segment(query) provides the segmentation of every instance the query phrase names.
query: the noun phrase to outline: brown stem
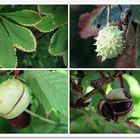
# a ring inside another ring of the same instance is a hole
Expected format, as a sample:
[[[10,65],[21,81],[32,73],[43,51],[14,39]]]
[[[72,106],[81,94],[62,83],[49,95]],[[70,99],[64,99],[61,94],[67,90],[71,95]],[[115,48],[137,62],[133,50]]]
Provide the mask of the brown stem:
[[[107,19],[107,24],[109,24],[110,26],[111,20],[111,5],[108,6]]]
[[[106,77],[103,71],[98,70],[98,72],[102,78],[105,78]]]
[[[19,74],[19,70],[15,70],[14,73],[13,78],[16,79],[17,78]]]
[[[121,88],[124,88],[124,83],[122,75],[119,76],[120,84]]]
[[[93,88],[94,86],[94,89],[79,99],[77,100],[76,104],[71,107],[83,107],[84,103],[93,96],[96,92],[100,92],[102,95],[103,97],[104,95],[104,93],[102,89],[100,89],[104,86],[105,86],[110,83],[116,80],[116,78],[121,77],[119,76],[125,73],[122,71],[116,71],[113,75],[113,76],[103,79],[103,78],[96,80],[91,81],[91,84],[90,84]]]

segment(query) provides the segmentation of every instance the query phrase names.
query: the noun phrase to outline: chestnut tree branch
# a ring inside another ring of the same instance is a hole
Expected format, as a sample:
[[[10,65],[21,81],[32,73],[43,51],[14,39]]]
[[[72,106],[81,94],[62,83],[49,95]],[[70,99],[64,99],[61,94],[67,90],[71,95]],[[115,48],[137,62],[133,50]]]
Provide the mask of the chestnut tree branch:
[[[120,71],[115,71],[115,73],[110,77],[104,78],[106,79],[103,78],[96,80],[91,81],[91,84],[90,84],[93,88],[94,86],[94,89],[82,97],[77,100],[76,104],[70,106],[75,107],[83,107],[86,101],[90,98],[95,94],[97,93],[95,92],[99,92],[103,94],[102,95],[104,98],[103,90],[102,92],[102,87],[105,86],[110,83],[115,81],[117,79],[115,78],[121,77],[119,76],[123,74],[126,72]]]

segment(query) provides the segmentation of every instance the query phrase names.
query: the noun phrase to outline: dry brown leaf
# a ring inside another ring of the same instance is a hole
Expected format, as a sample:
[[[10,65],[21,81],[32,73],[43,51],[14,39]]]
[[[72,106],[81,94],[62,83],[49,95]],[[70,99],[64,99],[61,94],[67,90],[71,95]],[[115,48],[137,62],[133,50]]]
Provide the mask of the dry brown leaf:
[[[135,68],[136,66],[136,62],[135,64],[136,60],[136,32],[132,24],[130,24],[128,28],[126,33],[126,37],[127,47],[123,54],[119,57],[118,58],[116,64],[116,68]]]
[[[98,35],[99,29],[95,27],[93,27],[91,23],[96,17],[97,16],[101,13],[106,6],[105,5],[101,5],[99,6],[95,6],[98,8],[94,9],[91,13],[85,13],[80,16],[78,25],[79,29],[79,34],[81,38],[86,39],[92,36],[96,37]]]

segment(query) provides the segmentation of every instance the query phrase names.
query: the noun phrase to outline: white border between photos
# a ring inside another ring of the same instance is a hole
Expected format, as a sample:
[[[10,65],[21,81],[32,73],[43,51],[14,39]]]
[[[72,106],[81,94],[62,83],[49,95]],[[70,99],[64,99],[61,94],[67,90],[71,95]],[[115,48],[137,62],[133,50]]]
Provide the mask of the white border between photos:
[[[0,0],[0,4],[33,4],[31,5],[36,4],[69,4],[67,5],[74,4],[79,4],[77,5],[86,4],[86,5],[91,4],[95,5],[98,4],[140,4],[140,0],[119,0],[121,1],[117,0]]]
[[[4,134],[0,134],[0,139],[3,138],[82,138],[80,139],[85,138],[118,138],[122,139],[123,138],[132,138],[130,139],[136,138],[140,138],[140,134],[102,134],[104,133],[99,134],[93,133],[95,134],[70,134],[70,108],[69,104],[70,98],[69,99],[70,93],[69,88],[70,90],[70,85],[69,80],[70,82],[69,73],[70,75],[70,70],[140,70],[140,68],[99,68],[70,68],[70,19],[70,5],[94,5],[101,4],[99,5],[106,4],[132,4],[130,5],[140,4],[140,0],[134,0],[136,1],[130,0],[121,0],[121,2],[118,0],[0,0],[0,4],[6,5],[13,4],[25,4],[29,5],[40,4],[44,4],[53,5],[51,4],[57,5],[64,4],[68,5],[68,46],[68,52],[69,50],[68,57],[69,57],[68,62],[68,68],[28,68],[1,68],[0,70],[41,70],[68,70],[68,134],[31,134],[33,133],[27,134],[7,134],[9,133]]]

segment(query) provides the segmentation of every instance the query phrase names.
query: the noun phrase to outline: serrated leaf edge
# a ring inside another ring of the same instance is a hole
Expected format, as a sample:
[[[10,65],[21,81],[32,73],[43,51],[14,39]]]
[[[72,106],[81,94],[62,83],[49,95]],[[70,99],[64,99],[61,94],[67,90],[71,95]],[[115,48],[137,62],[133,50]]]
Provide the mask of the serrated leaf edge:
[[[33,39],[34,45],[34,49],[30,50],[27,50],[19,44],[18,44],[12,40],[12,38],[11,40],[16,48],[22,51],[27,52],[31,52],[36,51],[37,46],[37,42],[35,37],[31,31],[25,27],[23,27],[19,25],[16,25],[16,24],[14,25],[18,27],[19,26],[19,27],[24,29],[29,32],[29,33]],[[4,18],[1,19],[3,19],[9,22],[10,22],[10,21]],[[10,36],[9,34],[10,39],[11,37]],[[13,22],[13,24],[14,24],[14,23]]]
[[[20,50],[26,52],[31,52],[36,51],[37,46],[37,42],[35,37],[32,32],[28,29],[24,27],[20,26],[22,28],[29,32],[29,33],[33,39],[34,44],[34,48],[31,50],[27,50],[19,44],[18,44],[14,42],[13,42],[15,47]],[[16,26],[18,26],[17,24]]]
[[[50,47],[52,43],[54,37],[57,33],[59,30],[58,28],[58,31],[57,31],[52,35],[50,43],[48,47],[48,50],[51,55],[56,56],[62,56],[65,50],[64,50],[59,54],[53,54],[50,49],[52,48]],[[64,26],[60,27],[61,28]]]
[[[51,45],[53,41],[54,38],[59,30],[57,31],[52,35],[48,49],[49,53],[54,56],[60,56],[62,54],[53,54],[51,51]]]
[[[28,10],[24,9],[26,10],[19,10],[22,11],[26,11],[35,13],[40,17],[40,21],[36,22],[35,24],[26,24],[20,23],[13,19],[9,17],[11,19],[15,21],[19,24],[25,26],[34,26],[38,24],[40,22],[41,22],[42,18],[40,14],[37,12],[33,10]],[[13,12],[8,12],[11,13]],[[6,17],[5,13],[4,14]],[[16,12],[18,12],[17,10]]]
[[[40,14],[47,15],[52,15],[54,14],[49,14],[42,12],[41,13],[39,6],[41,5],[38,5],[37,8]]]
[[[53,31],[59,27],[57,26],[54,28],[48,31],[41,30],[41,29],[36,26],[33,26],[34,28],[43,33],[48,33]],[[38,23],[39,24],[41,21]],[[55,25],[54,21],[53,22]],[[45,18],[45,17],[44,16],[44,18]],[[42,18],[42,20],[43,20],[43,19]]]
[[[18,44],[13,41],[11,42],[13,42],[15,47],[21,51],[26,52],[31,52],[36,51],[37,46],[37,42],[36,39],[31,31],[27,29],[30,33],[30,34],[33,38],[33,42],[35,43],[34,47],[35,48],[31,50],[27,50],[19,44]],[[24,28],[23,26],[22,28]],[[26,29],[26,28],[25,27],[25,29]]]
[[[64,58],[65,53],[64,55],[65,51],[68,51],[68,49],[67,49],[65,50],[64,49],[62,56],[63,54],[63,61],[65,66],[68,67],[68,60],[66,65]],[[68,57],[68,56],[67,55],[67,57]]]

